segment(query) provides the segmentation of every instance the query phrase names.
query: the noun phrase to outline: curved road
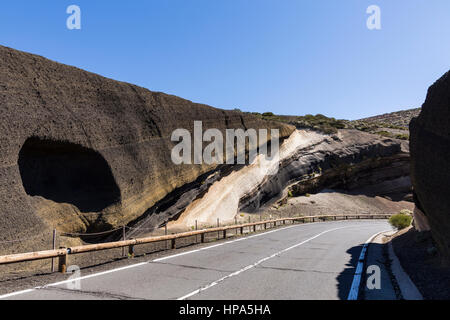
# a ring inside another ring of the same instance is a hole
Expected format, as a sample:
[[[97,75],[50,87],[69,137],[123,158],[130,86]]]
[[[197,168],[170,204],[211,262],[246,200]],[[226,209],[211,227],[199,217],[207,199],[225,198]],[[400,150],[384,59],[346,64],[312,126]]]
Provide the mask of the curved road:
[[[229,299],[233,300],[248,299],[306,299],[310,300],[323,299],[347,299],[362,246],[371,236],[382,231],[392,230],[385,220],[361,220],[359,221],[343,221],[293,225],[246,237],[238,238],[146,262],[82,277],[74,282],[70,280],[1,297],[11,299],[150,299]]]

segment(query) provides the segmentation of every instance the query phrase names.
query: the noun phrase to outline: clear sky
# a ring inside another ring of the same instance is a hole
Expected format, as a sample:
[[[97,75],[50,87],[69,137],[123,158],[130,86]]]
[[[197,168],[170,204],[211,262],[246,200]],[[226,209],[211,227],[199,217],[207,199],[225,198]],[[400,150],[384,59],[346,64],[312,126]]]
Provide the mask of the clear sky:
[[[2,2],[0,10],[0,44],[6,46],[33,53],[115,79],[136,84],[155,91],[162,91],[195,101],[226,109],[239,108],[245,111],[272,112],[282,114],[295,114],[320,113],[339,118],[353,119],[419,106],[423,103],[428,86],[450,69],[450,0],[182,0],[136,0],[130,1],[66,0],[15,0]],[[381,8],[381,30],[370,30],[366,27],[367,7],[374,4]],[[73,3],[81,8],[81,30],[68,30],[66,8]]]

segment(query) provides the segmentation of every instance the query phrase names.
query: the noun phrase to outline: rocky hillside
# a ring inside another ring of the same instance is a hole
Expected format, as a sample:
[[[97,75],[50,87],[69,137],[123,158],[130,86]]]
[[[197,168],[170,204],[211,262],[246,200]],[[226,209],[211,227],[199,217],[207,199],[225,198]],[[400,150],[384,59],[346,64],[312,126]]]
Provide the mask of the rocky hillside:
[[[252,113],[252,114],[266,120],[278,121],[290,124],[295,126],[299,129],[310,129],[329,134],[335,133],[340,129],[354,129],[365,132],[379,135],[383,137],[405,140],[409,140],[409,122],[420,113],[420,108],[414,109],[400,111],[381,115],[352,121],[332,118],[321,114],[313,115],[309,114],[302,116],[296,116],[276,115],[270,112],[262,113],[264,114]]]
[[[362,119],[349,122],[349,126],[362,131],[377,134],[386,137],[395,138],[405,140],[409,140],[409,123],[414,117],[418,116],[421,110],[419,107],[415,109],[403,110],[401,111],[380,115]]]
[[[443,257],[450,263],[450,189],[449,185],[450,177],[450,71],[429,88],[426,100],[422,107],[421,114],[410,123],[411,139],[411,176],[416,196],[416,205],[426,216],[434,239]]]
[[[394,112],[361,119],[354,121],[379,124],[377,125],[388,127],[402,128],[408,130],[409,128],[409,124],[412,119],[416,117],[420,114],[421,108],[414,108],[416,109],[411,109]]]
[[[203,121],[203,129],[217,128],[223,133],[226,128],[255,128],[280,129],[281,138],[289,137],[294,128],[285,124],[265,121],[239,112],[226,111],[199,104],[174,96],[151,91],[131,84],[116,81],[72,67],[50,61],[42,57],[0,46],[0,145],[2,151],[0,155],[0,254],[47,248],[52,229],[57,228],[60,232],[79,233],[104,231],[129,224],[138,219],[167,197],[175,198],[186,186],[202,185],[205,176],[217,171],[217,165],[174,165],[171,159],[171,151],[175,143],[170,140],[174,129],[183,128],[193,132],[194,121]],[[6,242],[15,239],[29,239],[21,242]]]

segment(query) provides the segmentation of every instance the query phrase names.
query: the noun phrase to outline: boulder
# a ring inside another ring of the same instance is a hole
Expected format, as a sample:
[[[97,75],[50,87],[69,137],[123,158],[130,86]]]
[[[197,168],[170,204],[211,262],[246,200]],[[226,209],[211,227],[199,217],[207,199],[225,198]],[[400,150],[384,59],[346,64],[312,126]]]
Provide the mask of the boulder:
[[[450,262],[450,71],[443,76],[429,88],[426,99],[419,116],[411,121],[410,126],[411,178],[415,193],[415,201],[418,208],[426,217],[431,228],[432,235],[445,261]]]

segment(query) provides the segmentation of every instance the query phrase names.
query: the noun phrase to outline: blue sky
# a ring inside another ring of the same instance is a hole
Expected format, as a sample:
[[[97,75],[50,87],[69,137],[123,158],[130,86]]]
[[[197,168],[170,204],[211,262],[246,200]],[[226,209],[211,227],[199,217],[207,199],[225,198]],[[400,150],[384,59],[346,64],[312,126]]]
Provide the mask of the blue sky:
[[[294,114],[320,113],[339,118],[354,119],[421,105],[425,99],[427,88],[450,68],[450,0],[444,0],[171,0],[104,1],[100,0],[46,0],[34,1],[16,0],[2,3],[0,13],[0,44],[6,46],[33,53],[115,79],[132,83],[154,90],[177,95],[190,100],[228,109],[237,108],[248,111]],[[80,6],[82,14],[82,30],[68,30],[66,26],[66,8],[72,4]],[[373,3],[381,8],[382,30],[368,30],[366,8]]]

